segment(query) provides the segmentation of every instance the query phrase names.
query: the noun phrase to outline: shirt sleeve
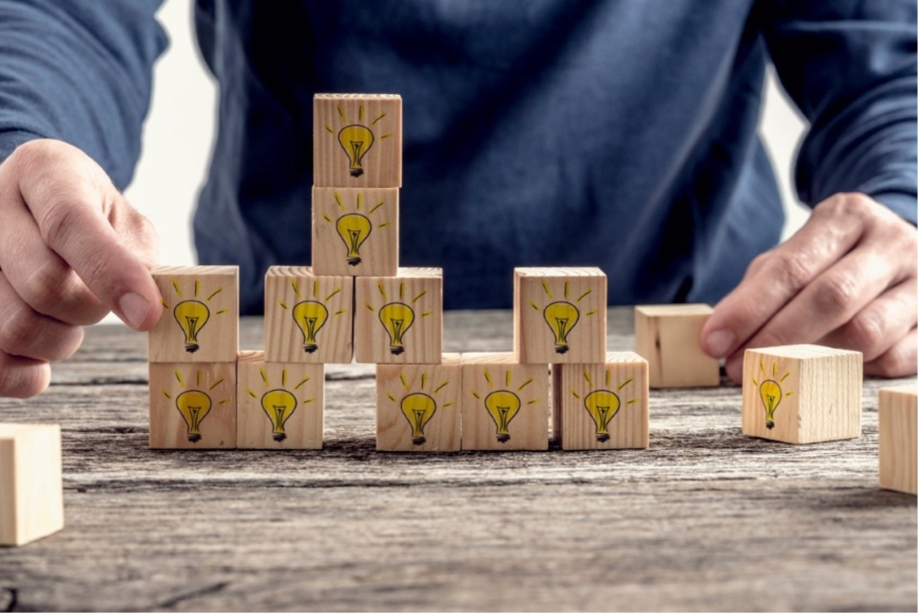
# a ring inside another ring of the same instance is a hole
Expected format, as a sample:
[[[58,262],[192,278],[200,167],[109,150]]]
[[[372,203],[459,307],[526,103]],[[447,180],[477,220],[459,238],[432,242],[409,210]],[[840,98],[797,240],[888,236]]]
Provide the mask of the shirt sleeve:
[[[759,4],[766,43],[784,88],[811,124],[809,132],[800,147],[794,178],[800,200],[813,206],[836,192],[863,192],[884,204],[912,223],[917,224],[917,9],[915,0],[830,1],[773,0]]]
[[[149,108],[153,63],[166,47],[168,38],[153,16],[162,0],[0,0],[0,162],[20,144],[35,138],[55,138],[77,146],[98,162],[108,173],[117,187],[123,189],[130,181],[139,155],[142,124]]]

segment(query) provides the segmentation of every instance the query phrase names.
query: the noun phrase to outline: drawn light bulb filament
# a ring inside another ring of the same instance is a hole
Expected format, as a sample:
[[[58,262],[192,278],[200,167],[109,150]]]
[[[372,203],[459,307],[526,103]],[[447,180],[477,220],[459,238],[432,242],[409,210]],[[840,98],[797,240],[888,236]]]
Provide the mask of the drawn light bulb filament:
[[[434,415],[437,409],[437,402],[430,396],[423,393],[414,393],[408,395],[403,398],[400,404],[401,411],[409,423],[412,429],[412,440],[414,445],[422,445],[427,441],[424,432],[424,428]]]
[[[572,304],[565,301],[557,301],[546,306],[543,313],[544,319],[555,337],[555,351],[559,354],[565,354],[569,349],[567,338],[569,334],[575,326],[579,319],[579,310]]]
[[[347,249],[347,261],[351,266],[355,266],[361,263],[361,258],[359,249],[364,242],[368,239],[373,227],[371,222],[366,216],[356,213],[352,213],[341,216],[336,222],[336,230],[343,241]]]
[[[492,419],[496,426],[496,440],[500,443],[504,443],[510,440],[511,436],[509,430],[510,423],[520,410],[521,406],[521,401],[519,397],[512,392],[504,390],[491,392],[485,399],[484,404]]]
[[[189,353],[195,353],[199,348],[198,335],[207,322],[210,316],[210,311],[204,303],[197,300],[188,300],[177,303],[173,311],[174,317],[185,336],[185,350]]]
[[[764,380],[759,387],[760,396],[766,412],[766,428],[772,430],[775,425],[774,420],[774,413],[780,402],[783,394],[779,383],[773,380]]]
[[[620,399],[615,393],[607,390],[598,390],[585,395],[584,405],[595,424],[596,428],[596,438],[598,442],[605,442],[609,440],[610,436],[608,427],[609,423],[617,413],[620,407]]]
[[[277,442],[283,442],[286,438],[285,424],[297,408],[297,401],[295,396],[289,391],[282,389],[276,389],[266,392],[261,399],[261,403],[262,407],[272,424],[272,431],[273,439]]]
[[[362,161],[364,157],[371,148],[374,142],[374,135],[370,129],[361,125],[350,125],[341,129],[338,135],[339,142],[348,157],[350,165],[349,170],[350,175],[356,178],[361,176],[364,172]]]
[[[303,334],[303,348],[306,353],[314,353],[318,348],[318,343],[316,337],[328,319],[328,310],[325,305],[319,302],[311,300],[306,300],[295,305],[292,314],[296,324]]]
[[[413,309],[409,305],[399,302],[393,302],[383,306],[379,312],[379,318],[390,339],[390,352],[394,355],[399,355],[403,353],[405,349],[403,339],[415,320],[415,314]]]
[[[177,409],[187,424],[187,437],[190,442],[198,442],[201,438],[200,425],[203,419],[207,416],[211,409],[212,403],[210,397],[204,392],[196,390],[190,390],[182,393],[176,398],[176,405]]]

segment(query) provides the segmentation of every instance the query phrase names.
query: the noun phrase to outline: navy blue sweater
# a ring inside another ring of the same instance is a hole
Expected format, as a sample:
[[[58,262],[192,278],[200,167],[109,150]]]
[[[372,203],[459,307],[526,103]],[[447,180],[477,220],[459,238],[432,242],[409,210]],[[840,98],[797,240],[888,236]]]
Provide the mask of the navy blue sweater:
[[[401,194],[401,263],[444,267],[446,308],[509,307],[514,265],[600,265],[609,277],[610,303],[715,301],[736,285],[751,258],[776,244],[784,219],[774,176],[756,131],[766,64],[772,59],[784,86],[812,126],[799,152],[794,178],[800,199],[812,205],[838,191],[866,192],[916,224],[917,210],[917,106],[916,5],[914,1],[657,0],[198,0],[194,14],[202,55],[220,83],[219,132],[208,178],[194,219],[196,243],[201,262],[240,264],[243,312],[261,311],[263,271],[271,264],[305,264],[310,262],[311,102],[315,92],[392,92],[404,98],[404,182]],[[0,160],[21,142],[39,136],[62,139],[82,148],[105,168],[120,188],[128,184],[140,151],[141,126],[149,105],[152,65],[167,43],[154,18],[157,0],[0,0]]]

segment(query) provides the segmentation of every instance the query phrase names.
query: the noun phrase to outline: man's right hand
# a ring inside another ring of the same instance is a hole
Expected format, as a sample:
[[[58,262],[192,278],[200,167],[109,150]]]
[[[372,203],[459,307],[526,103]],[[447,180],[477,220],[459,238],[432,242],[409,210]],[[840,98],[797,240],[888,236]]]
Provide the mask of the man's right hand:
[[[26,398],[42,392],[50,382],[50,362],[71,356],[83,340],[82,326],[100,321],[110,310],[136,331],[153,328],[161,315],[160,294],[148,270],[157,263],[158,241],[152,224],[128,204],[101,167],[79,149],[57,140],[33,140],[18,147],[0,166],[0,396]]]

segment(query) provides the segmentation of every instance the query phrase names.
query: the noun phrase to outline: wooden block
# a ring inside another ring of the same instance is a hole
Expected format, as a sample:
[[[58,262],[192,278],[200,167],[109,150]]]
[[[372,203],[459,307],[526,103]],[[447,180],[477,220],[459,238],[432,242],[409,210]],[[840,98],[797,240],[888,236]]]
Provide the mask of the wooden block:
[[[359,189],[313,187],[313,212],[312,239],[313,270],[316,275],[335,276],[396,276],[398,268],[399,236],[398,212],[399,188]]]
[[[234,362],[238,352],[239,300],[238,266],[165,266],[153,269],[152,274],[162,296],[164,309],[161,319],[148,335],[148,360],[153,363]]]
[[[549,423],[548,409],[549,385],[549,366],[545,364],[518,364],[513,353],[466,353],[461,356],[462,367],[461,420],[462,427],[461,448],[465,450],[547,450]]]
[[[514,273],[514,348],[518,363],[526,364],[555,363],[603,363],[606,352],[607,277],[600,269],[593,267],[577,268],[515,268]]]
[[[714,387],[720,384],[719,360],[707,356],[700,346],[699,339],[702,328],[712,311],[710,306],[703,304],[678,304],[680,305],[635,306],[635,322],[636,352],[649,362],[649,384],[651,388],[667,388]]]
[[[813,345],[793,345],[745,350],[743,364],[742,425],[744,435],[798,444],[855,438],[861,436],[862,390],[862,376],[863,362],[862,353]]]
[[[621,449],[646,449],[649,444],[649,406],[648,365],[646,360],[632,352],[607,353],[606,364],[570,364],[553,366],[554,432],[564,450]]]
[[[240,353],[237,370],[237,447],[241,449],[323,449],[324,383],[324,364],[287,363],[266,363],[264,353],[260,351],[245,351]]]
[[[397,277],[361,277],[355,279],[355,356],[358,363],[425,365],[441,363],[442,355],[443,308],[442,287],[442,270],[435,268],[399,268]]]
[[[236,363],[217,363],[149,364],[150,434],[150,449],[231,449],[236,447],[237,432],[236,388]]]
[[[49,535],[62,529],[64,525],[62,480],[62,451],[60,426],[54,425],[20,424],[0,424],[0,546],[20,546]]]
[[[418,452],[436,452],[459,451],[461,442],[460,399],[461,391],[461,366],[459,354],[444,354],[441,364],[429,365],[393,365],[381,364],[377,366],[377,451]]]
[[[353,355],[352,321],[353,303],[353,278],[339,276],[315,276],[311,267],[273,266],[265,274],[265,338],[266,360],[275,363],[351,363]]]
[[[917,384],[903,386],[883,388],[879,390],[878,408],[879,452],[879,468],[880,484],[883,488],[917,495],[917,445],[918,441],[917,418],[918,407]]]
[[[402,183],[402,100],[399,95],[381,94],[317,94],[314,99],[313,149],[314,167],[314,185],[324,187],[368,187],[399,188]]]

